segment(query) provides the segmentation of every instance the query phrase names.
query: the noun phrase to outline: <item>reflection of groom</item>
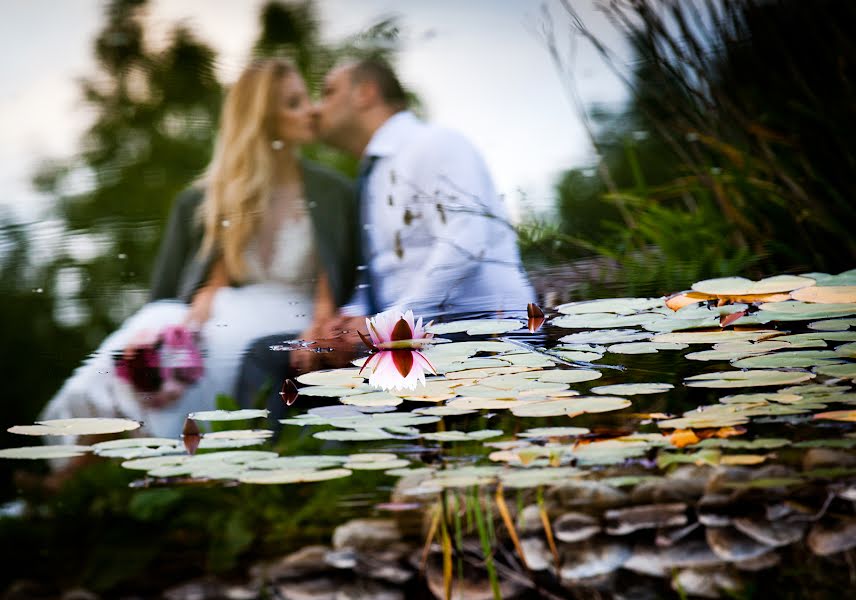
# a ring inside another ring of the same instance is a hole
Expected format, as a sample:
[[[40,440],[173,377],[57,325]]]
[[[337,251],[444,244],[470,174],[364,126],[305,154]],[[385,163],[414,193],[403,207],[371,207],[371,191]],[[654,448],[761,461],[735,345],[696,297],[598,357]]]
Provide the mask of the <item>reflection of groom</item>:
[[[329,337],[345,330],[365,329],[363,316],[390,309],[413,309],[418,315],[471,311],[523,310],[535,295],[521,267],[514,231],[481,156],[469,142],[458,133],[424,123],[407,110],[407,97],[392,69],[382,61],[371,59],[345,63],[327,73],[322,100],[316,108],[318,134],[324,141],[361,159],[358,183],[363,283],[348,306],[343,308],[338,319],[325,329]],[[269,350],[270,345],[283,341],[280,335],[257,341],[245,359],[237,394],[245,406],[259,384],[262,372],[277,383],[289,375],[284,353]]]

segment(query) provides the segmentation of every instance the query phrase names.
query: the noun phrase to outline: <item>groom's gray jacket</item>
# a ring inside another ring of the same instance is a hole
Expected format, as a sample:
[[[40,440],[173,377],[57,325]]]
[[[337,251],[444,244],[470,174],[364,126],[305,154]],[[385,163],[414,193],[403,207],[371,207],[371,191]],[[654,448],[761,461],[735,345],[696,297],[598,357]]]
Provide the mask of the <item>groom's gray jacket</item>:
[[[349,300],[355,285],[358,250],[356,205],[354,185],[343,176],[314,162],[301,160],[305,197],[313,224],[318,254],[328,279],[334,300],[339,307]],[[174,298],[189,302],[197,290],[205,283],[218,255],[217,250],[203,255],[200,251],[203,234],[202,225],[197,216],[198,208],[204,197],[204,190],[194,186],[180,194],[173,207],[154,268],[150,296],[151,300]]]

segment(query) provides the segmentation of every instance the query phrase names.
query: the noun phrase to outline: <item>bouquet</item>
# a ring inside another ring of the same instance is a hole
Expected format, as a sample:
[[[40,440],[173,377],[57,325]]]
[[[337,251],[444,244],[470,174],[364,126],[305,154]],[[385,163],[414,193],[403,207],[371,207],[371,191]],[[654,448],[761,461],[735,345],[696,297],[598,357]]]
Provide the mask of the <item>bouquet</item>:
[[[169,325],[156,334],[149,332],[142,332],[123,351],[114,355],[117,376],[130,384],[136,391],[151,395],[155,406],[165,405],[169,399],[177,399],[186,387],[196,382],[203,375],[204,369],[197,334],[182,325]]]

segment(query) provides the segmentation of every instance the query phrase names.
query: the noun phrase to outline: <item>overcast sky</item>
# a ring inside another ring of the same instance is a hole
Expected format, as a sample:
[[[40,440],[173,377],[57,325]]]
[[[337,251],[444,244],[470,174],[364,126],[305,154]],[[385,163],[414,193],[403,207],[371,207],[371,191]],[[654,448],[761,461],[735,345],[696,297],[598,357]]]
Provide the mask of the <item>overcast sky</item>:
[[[520,216],[522,194],[539,210],[552,206],[553,185],[559,172],[591,163],[591,149],[540,34],[543,4],[552,14],[564,50],[569,42],[567,23],[554,0],[322,0],[316,1],[324,38],[332,41],[358,32],[383,17],[397,15],[402,28],[402,47],[397,64],[404,83],[420,95],[432,121],[463,131],[483,152],[500,191],[505,195],[514,214]],[[74,154],[80,136],[92,117],[80,99],[77,79],[94,72],[91,43],[102,24],[103,1],[95,0],[0,0],[0,45],[4,59],[0,63],[0,205],[13,208],[20,219],[37,220],[45,201],[29,188],[29,178],[38,160]],[[184,23],[218,51],[218,73],[224,82],[231,82],[246,63],[249,48],[258,31],[258,11],[264,0],[151,0],[147,24],[152,43],[160,43],[176,23]],[[585,101],[620,108],[626,92],[586,43],[578,43],[574,68],[579,91]],[[589,0],[571,0],[592,28],[620,51],[621,42]]]

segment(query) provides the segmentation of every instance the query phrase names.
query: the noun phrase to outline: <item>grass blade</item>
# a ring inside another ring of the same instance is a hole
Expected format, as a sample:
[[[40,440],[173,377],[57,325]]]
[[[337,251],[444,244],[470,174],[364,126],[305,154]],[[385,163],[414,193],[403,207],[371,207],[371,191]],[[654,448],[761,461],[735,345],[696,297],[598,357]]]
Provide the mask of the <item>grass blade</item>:
[[[500,482],[497,486],[495,498],[499,513],[502,518],[521,561],[526,569],[529,569],[515,526],[510,514],[504,497],[502,483]]]

